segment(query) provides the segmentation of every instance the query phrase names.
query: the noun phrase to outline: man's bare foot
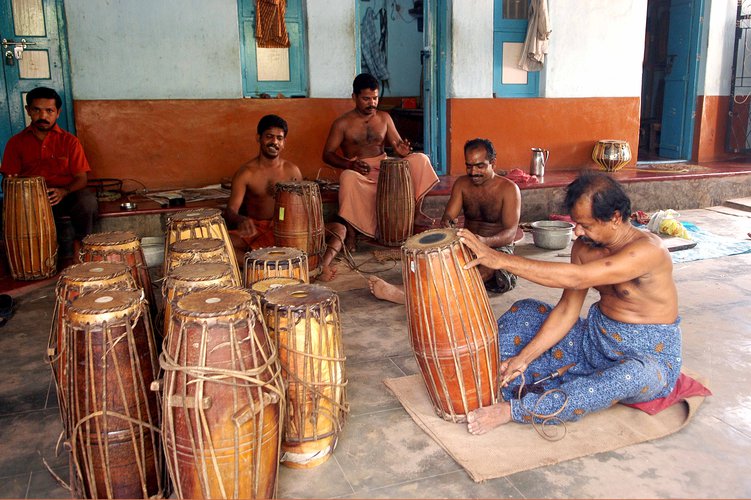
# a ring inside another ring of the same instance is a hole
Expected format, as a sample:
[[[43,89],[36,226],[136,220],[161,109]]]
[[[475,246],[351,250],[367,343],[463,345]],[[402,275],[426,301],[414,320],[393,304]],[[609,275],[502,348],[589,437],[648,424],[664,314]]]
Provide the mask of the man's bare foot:
[[[316,279],[318,281],[328,282],[334,280],[336,276],[337,272],[336,267],[330,266],[323,266],[321,272]]]
[[[481,435],[501,425],[508,423],[511,419],[511,407],[509,402],[502,402],[472,411],[467,414],[468,432],[475,435]]]
[[[405,304],[405,295],[403,289],[394,285],[390,284],[375,276],[370,276],[368,279],[371,293],[376,297],[380,299],[400,304]]]

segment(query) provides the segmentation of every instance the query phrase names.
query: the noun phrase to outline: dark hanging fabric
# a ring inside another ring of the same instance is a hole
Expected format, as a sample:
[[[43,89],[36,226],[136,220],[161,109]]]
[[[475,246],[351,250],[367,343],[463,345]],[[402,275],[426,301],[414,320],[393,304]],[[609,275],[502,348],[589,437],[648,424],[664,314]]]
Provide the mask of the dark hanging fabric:
[[[286,0],[256,0],[256,31],[255,35],[257,42],[258,48],[288,48],[290,44],[285,22],[286,6]]]

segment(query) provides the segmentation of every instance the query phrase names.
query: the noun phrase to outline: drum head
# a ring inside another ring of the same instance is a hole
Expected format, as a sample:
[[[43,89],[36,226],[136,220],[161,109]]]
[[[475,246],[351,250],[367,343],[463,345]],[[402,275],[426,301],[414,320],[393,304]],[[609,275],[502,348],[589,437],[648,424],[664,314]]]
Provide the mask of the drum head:
[[[140,241],[134,232],[128,231],[115,231],[113,232],[104,232],[91,234],[83,238],[82,243],[86,246],[110,246],[121,245]]]
[[[380,161],[380,169],[384,170],[392,166],[402,166],[408,168],[409,164],[408,160],[401,158],[386,158]]]
[[[169,222],[195,221],[208,219],[221,216],[221,212],[219,209],[209,208],[200,208],[198,209],[191,209],[178,212],[169,217]]]
[[[251,251],[247,254],[246,259],[250,260],[273,261],[277,261],[296,260],[301,258],[305,254],[302,250],[290,247],[267,247]]]
[[[410,237],[404,244],[405,249],[427,249],[444,247],[453,243],[458,240],[457,230],[452,228],[447,228],[443,229],[435,229],[426,231]]]
[[[223,240],[214,238],[194,238],[173,243],[170,247],[170,250],[177,253],[195,253],[219,251],[223,249],[225,244]]]
[[[285,191],[297,193],[301,193],[304,191],[319,191],[318,184],[312,181],[286,181],[276,183],[276,191]]]
[[[302,283],[302,284],[285,286],[270,290],[264,294],[264,301],[267,305],[276,306],[281,306],[293,308],[301,308],[331,300],[336,296],[335,292],[329,288],[322,286]]]
[[[214,287],[191,293],[177,300],[174,310],[174,314],[178,315],[200,317],[210,317],[221,316],[235,313],[244,308],[249,309],[253,299],[250,293],[240,288],[224,287]]]
[[[253,291],[262,294],[268,291],[278,288],[292,285],[303,284],[303,281],[295,278],[285,277],[273,277],[260,280],[252,284],[249,288]]]
[[[223,263],[193,263],[179,266],[173,269],[169,274],[168,278],[173,280],[191,282],[196,282],[209,280],[213,280],[232,275],[232,269],[229,264]]]
[[[66,311],[66,315],[72,324],[84,325],[88,324],[95,325],[113,321],[133,314],[143,301],[142,291],[116,290],[98,290],[80,296],[73,300]]]
[[[126,264],[107,262],[86,262],[88,263],[76,264],[68,267],[61,272],[60,281],[73,281],[80,282],[109,280],[124,275],[130,275],[130,269]]]

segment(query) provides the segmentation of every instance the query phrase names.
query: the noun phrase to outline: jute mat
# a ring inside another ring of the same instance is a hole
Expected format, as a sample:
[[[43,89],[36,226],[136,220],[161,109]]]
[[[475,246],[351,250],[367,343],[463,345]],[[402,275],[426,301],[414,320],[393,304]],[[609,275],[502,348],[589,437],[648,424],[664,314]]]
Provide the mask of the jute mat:
[[[469,435],[465,424],[447,422],[436,415],[426,390],[421,374],[385,379],[384,383],[395,395],[416,423],[444,449],[451,457],[463,467],[474,481],[479,482],[573,459],[663,437],[676,432],[684,427],[694,415],[705,397],[692,397],[673,405],[653,416],[639,410],[621,405],[616,405],[606,410],[589,415],[577,422],[566,423],[567,435],[559,441],[549,442],[540,437],[531,426],[513,423],[502,426],[480,436]]]
[[[374,258],[377,262],[382,263],[388,261],[401,261],[401,248],[393,248],[389,249],[379,249],[373,250],[373,254]]]

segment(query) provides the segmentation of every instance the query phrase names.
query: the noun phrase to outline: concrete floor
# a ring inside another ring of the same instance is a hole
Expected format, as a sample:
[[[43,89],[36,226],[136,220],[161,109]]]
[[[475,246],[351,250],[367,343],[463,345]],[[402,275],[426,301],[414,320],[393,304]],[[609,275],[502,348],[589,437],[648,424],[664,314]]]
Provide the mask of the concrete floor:
[[[385,378],[415,373],[417,368],[410,351],[404,307],[376,300],[365,287],[339,292],[349,381],[348,398],[352,409],[332,459],[317,468],[308,470],[280,469],[278,497],[460,498],[499,497],[528,498],[596,498],[751,497],[751,320],[749,304],[751,293],[751,253],[675,265],[674,275],[679,287],[685,365],[706,377],[714,394],[707,399],[687,428],[665,438],[476,484],[437,444],[416,425],[381,381]],[[61,429],[54,385],[44,358],[54,296],[54,286],[46,286],[19,298],[18,312],[0,332],[0,496],[18,498],[69,497],[44,468],[43,459],[62,477],[68,478],[67,456],[55,456],[55,443]],[[681,217],[717,234],[745,240],[751,228],[751,212],[731,215],[713,210],[687,210]],[[500,315],[514,300],[531,296],[555,303],[560,293],[521,280],[515,291],[490,298],[495,314]],[[371,252],[361,251],[355,256],[363,271],[375,272],[392,283],[401,280],[398,267],[370,262]],[[542,253],[530,244],[528,234],[517,253],[565,261],[559,251]],[[344,287],[344,280],[331,288]],[[539,447],[549,444],[540,438]]]

